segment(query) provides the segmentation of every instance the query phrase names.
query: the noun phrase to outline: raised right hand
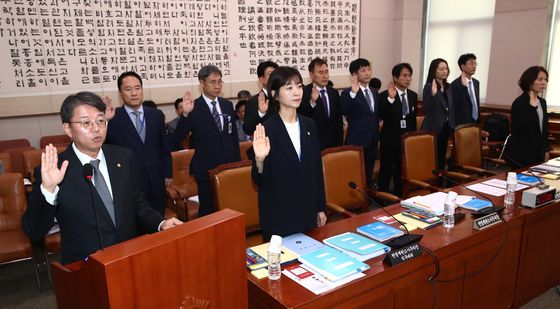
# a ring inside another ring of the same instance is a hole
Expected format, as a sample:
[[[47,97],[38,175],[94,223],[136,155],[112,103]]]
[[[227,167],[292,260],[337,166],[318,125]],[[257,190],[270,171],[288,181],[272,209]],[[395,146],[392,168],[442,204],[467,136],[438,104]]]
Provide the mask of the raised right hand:
[[[66,160],[63,162],[60,168],[58,168],[58,157],[57,150],[51,143],[45,147],[45,152],[41,154],[41,172],[42,184],[45,189],[50,192],[54,192],[57,185],[61,183],[64,178],[68,165],[68,161]]]
[[[181,104],[182,109],[182,113],[184,117],[188,117],[188,116],[192,111],[194,108],[194,102],[192,99],[192,95],[190,91],[188,91],[182,96],[183,100]]]
[[[432,96],[435,96],[438,90],[438,86],[436,81],[437,80],[433,79],[432,84],[431,91],[432,89]]]
[[[262,173],[263,162],[269,153],[270,149],[270,143],[269,139],[266,135],[264,126],[262,124],[258,124],[254,132],[253,139],[253,148],[255,156],[255,159],[259,172]]]
[[[112,106],[112,101],[110,97],[106,96],[105,95],[102,99],[103,102],[106,106],[105,116],[107,120],[111,120],[115,115],[115,107]]]
[[[316,85],[313,85],[311,93],[311,98],[312,102],[316,102],[318,100],[319,96],[319,92],[315,86]]]
[[[353,93],[357,93],[360,89],[359,83],[358,80],[357,74],[353,74],[351,78],[351,90]]]
[[[394,99],[396,97],[397,93],[396,86],[395,88],[395,83],[392,81],[391,80],[388,84],[388,94],[389,98]]]
[[[268,108],[268,101],[265,97],[265,95],[263,91],[261,91],[258,96],[258,108],[259,112],[263,113],[263,114],[267,112]]]

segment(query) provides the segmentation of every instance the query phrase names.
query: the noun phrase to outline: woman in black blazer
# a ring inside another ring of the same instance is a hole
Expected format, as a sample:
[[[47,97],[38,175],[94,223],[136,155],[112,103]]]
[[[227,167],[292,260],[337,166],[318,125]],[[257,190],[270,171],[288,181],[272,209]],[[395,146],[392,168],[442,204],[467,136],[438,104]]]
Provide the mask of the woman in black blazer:
[[[268,91],[270,95],[270,105],[277,108],[278,112],[262,125],[258,124],[253,137],[253,148],[255,153],[252,172],[254,181],[259,187],[258,195],[259,205],[260,225],[263,232],[263,238],[266,242],[274,235],[286,236],[326,224],[326,218],[324,211],[326,205],[319,140],[314,121],[310,118],[296,114],[296,110],[300,105],[303,94],[302,78],[299,72],[295,69],[287,67],[280,67],[271,74],[268,84]]]
[[[423,89],[423,94],[422,109],[425,115],[425,119],[420,129],[434,132],[437,138],[437,159],[438,169],[444,169],[447,148],[447,144],[450,132],[453,130],[454,126],[453,112],[452,108],[453,104],[453,100],[450,85],[446,80],[449,74],[448,63],[443,59],[437,58],[431,61],[426,82]]]
[[[540,66],[533,66],[523,72],[518,83],[523,92],[512,104],[511,111],[511,135],[506,146],[506,154],[505,159],[515,168],[522,166],[528,166],[538,164],[548,160],[548,120],[546,102],[544,98],[537,96],[546,88],[548,81],[548,73],[546,69]]]

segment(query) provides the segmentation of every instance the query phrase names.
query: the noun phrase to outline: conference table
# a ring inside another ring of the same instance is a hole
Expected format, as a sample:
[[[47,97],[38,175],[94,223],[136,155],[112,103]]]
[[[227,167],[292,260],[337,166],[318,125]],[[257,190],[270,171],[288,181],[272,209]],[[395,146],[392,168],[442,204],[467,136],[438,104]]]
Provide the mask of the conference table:
[[[368,260],[370,268],[364,272],[365,276],[322,294],[316,295],[284,275],[277,281],[270,281],[266,278],[260,280],[247,272],[249,308],[470,308],[517,308],[560,283],[560,200],[535,209],[520,207],[521,191],[517,191],[515,204],[503,211],[505,221],[480,231],[473,229],[473,218],[469,215],[470,211],[458,208],[458,212],[466,213],[465,219],[455,225],[454,229],[446,229],[441,225],[428,230],[415,229],[412,233],[425,235],[419,244],[432,251],[439,262],[439,274],[433,279],[436,270],[433,256],[425,252],[421,256],[394,266],[383,263],[383,256]],[[375,221],[373,217],[382,214],[382,210],[374,210],[311,230],[305,234],[319,240],[350,231],[355,232],[356,228]],[[463,187],[458,186],[448,189],[464,195],[475,195]],[[399,204],[384,207],[394,215],[404,210]],[[503,197],[490,197],[495,205],[503,206]],[[495,178],[504,179],[506,175],[499,175]]]

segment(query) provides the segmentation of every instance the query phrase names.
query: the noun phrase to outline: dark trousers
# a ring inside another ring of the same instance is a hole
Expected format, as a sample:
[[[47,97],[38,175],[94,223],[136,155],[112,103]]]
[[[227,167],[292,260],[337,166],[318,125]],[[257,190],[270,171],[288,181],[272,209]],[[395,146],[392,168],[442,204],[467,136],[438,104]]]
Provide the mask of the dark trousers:
[[[372,177],[374,165],[375,163],[375,153],[377,145],[375,145],[375,148],[370,146],[371,147],[364,146],[364,160],[365,166],[366,172],[365,170],[366,181],[367,187],[372,187],[373,183]]]
[[[198,213],[200,217],[210,214],[214,212],[214,207],[212,201],[209,185],[209,178],[203,179],[196,178],[196,180],[198,187],[199,209]]]
[[[445,170],[446,160],[447,146],[450,132],[451,130],[449,126],[448,122],[445,122],[439,134],[436,138],[437,138],[436,145],[437,143],[437,168],[441,170]]]
[[[390,181],[393,179],[394,189],[393,193],[401,197],[402,193],[401,168],[401,147],[399,143],[395,141],[390,141],[386,142],[382,142],[380,146],[380,152],[381,156],[380,161],[380,167],[378,185],[379,191],[389,192]]]

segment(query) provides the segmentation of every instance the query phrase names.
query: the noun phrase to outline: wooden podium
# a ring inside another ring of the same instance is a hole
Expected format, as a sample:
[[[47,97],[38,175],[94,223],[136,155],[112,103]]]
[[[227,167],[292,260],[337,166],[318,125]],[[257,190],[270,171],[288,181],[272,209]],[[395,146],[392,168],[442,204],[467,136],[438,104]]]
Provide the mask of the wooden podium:
[[[168,230],[140,237],[105,249],[92,254],[87,261],[80,261],[65,265],[55,262],[53,266],[54,285],[59,308],[223,308],[247,308],[247,279],[245,263],[245,228],[244,215],[229,208]]]

